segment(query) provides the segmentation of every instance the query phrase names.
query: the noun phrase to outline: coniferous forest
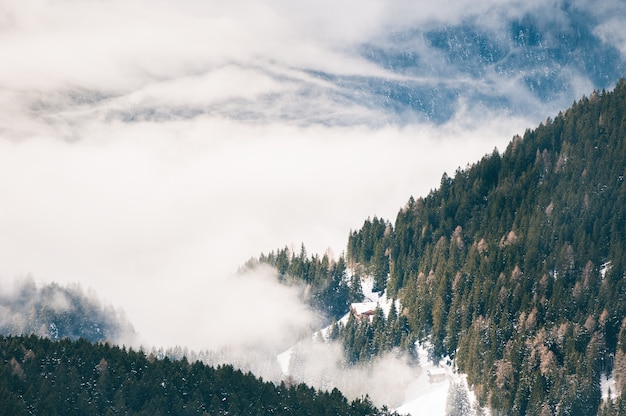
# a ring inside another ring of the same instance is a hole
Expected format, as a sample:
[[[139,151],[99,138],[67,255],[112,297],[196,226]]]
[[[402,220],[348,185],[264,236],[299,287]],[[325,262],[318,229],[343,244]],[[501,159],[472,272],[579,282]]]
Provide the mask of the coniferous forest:
[[[76,340],[63,339],[58,341],[30,336],[0,337],[0,415],[163,415],[167,414],[190,415],[390,415],[386,409],[377,410],[366,397],[349,402],[336,388],[329,392],[317,391],[303,384],[291,385],[269,383],[227,365],[215,368],[196,362],[155,357],[151,354],[101,343],[95,344],[82,339]]]
[[[359,274],[354,274],[348,281],[347,274],[347,267],[343,254],[338,260],[334,260],[327,254],[321,257],[317,255],[308,256],[306,249],[303,244],[298,255],[287,247],[267,254],[263,254],[257,259],[251,259],[246,263],[245,268],[253,268],[259,263],[269,264],[277,270],[279,279],[285,285],[296,285],[303,284],[310,288],[303,297],[309,306],[317,311],[328,320],[337,319],[344,315],[348,309],[350,304],[354,302],[360,302],[363,298]]]
[[[465,373],[483,405],[491,407],[495,413],[508,415],[541,414],[594,415],[601,405],[600,376],[614,374],[621,392],[626,379],[626,184],[626,81],[620,81],[613,92],[597,91],[522,136],[515,137],[502,154],[495,150],[474,165],[442,177],[439,187],[424,198],[412,199],[399,211],[391,234],[381,234],[371,222],[349,236],[348,256],[374,270],[389,268],[387,295],[399,299],[403,307],[399,315],[407,317],[411,332],[431,343],[431,358],[453,357],[460,371]],[[609,403],[601,411],[612,415]],[[375,257],[375,252],[389,254]]]
[[[502,154],[496,149],[474,164],[442,178],[439,187],[423,198],[411,198],[398,214],[394,224],[378,218],[367,219],[361,229],[349,233],[346,262],[374,279],[374,290],[387,291],[387,297],[400,300],[401,309],[387,317],[376,316],[370,321],[335,325],[330,337],[342,339],[348,363],[358,362],[394,348],[410,349],[412,338],[428,343],[433,362],[448,356],[465,373],[482,406],[490,407],[496,415],[559,415],[624,414],[622,400],[601,401],[600,378],[613,375],[620,393],[626,383],[626,176],[626,80],[621,80],[613,91],[597,91],[532,130],[514,138]],[[278,267],[280,254],[260,257],[264,261]],[[289,274],[289,263],[278,272]],[[354,284],[345,280],[335,288]],[[326,293],[337,293],[323,284]],[[347,312],[347,295],[342,312]]]

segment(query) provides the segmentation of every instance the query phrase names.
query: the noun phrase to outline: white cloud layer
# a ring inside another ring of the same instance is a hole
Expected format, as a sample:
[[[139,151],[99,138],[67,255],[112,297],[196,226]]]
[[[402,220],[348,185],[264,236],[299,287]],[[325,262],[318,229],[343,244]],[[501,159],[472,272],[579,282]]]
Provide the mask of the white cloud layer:
[[[338,77],[373,77],[379,80],[445,83],[450,81],[395,73],[360,56],[357,49],[365,43],[385,44],[379,37],[392,30],[460,21],[470,5],[486,27],[497,25],[502,14],[519,16],[545,2],[509,1],[506,7],[492,7],[502,2],[419,2],[357,1],[250,1],[44,0],[32,2],[5,0],[0,6],[0,162],[0,276],[4,281],[29,274],[43,281],[76,282],[95,289],[102,298],[124,308],[130,321],[149,344],[211,347],[230,342],[250,343],[311,325],[312,319],[296,301],[296,295],[263,279],[235,278],[231,276],[250,256],[303,241],[310,252],[344,251],[349,230],[358,228],[367,216],[379,215],[392,220],[410,195],[421,196],[438,185],[441,174],[473,162],[497,146],[502,150],[510,138],[533,124],[532,115],[512,116],[461,101],[447,124],[390,123],[389,114],[368,102],[368,91],[349,91],[360,100],[348,99],[344,87],[314,74],[321,72]],[[626,38],[612,20],[599,27],[607,41],[623,43]],[[487,79],[481,87],[514,94],[518,84]],[[581,89],[588,90],[588,81],[580,78]]]
[[[211,322],[215,317],[213,304],[227,300],[234,303],[229,312],[247,321],[249,302],[237,307],[247,290],[233,290],[224,280],[251,256],[303,241],[311,252],[323,252],[329,245],[336,254],[344,250],[349,230],[358,228],[369,214],[392,219],[411,194],[422,195],[438,184],[441,173],[476,159],[497,145],[505,145],[510,126],[495,125],[496,133],[487,133],[482,137],[455,128],[448,131],[426,127],[381,129],[320,127],[303,128],[280,125],[249,126],[223,120],[199,119],[172,123],[100,124],[85,127],[82,140],[70,142],[53,138],[35,138],[16,142],[0,140],[0,190],[4,201],[0,209],[0,272],[5,279],[32,273],[35,278],[63,282],[80,282],[124,307],[137,330],[153,342],[200,346],[212,343]],[[267,307],[264,291],[253,290],[262,309]]]

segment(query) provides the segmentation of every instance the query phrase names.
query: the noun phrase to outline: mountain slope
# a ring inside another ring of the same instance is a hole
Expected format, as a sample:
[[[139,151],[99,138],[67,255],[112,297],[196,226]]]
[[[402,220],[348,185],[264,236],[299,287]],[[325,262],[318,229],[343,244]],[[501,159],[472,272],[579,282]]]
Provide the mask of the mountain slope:
[[[405,30],[393,31],[385,37],[363,45],[360,49],[363,57],[393,73],[406,77],[400,81],[370,79],[366,81],[373,102],[398,112],[415,111],[436,122],[442,122],[452,118],[459,100],[470,105],[525,114],[538,110],[544,104],[543,110],[569,104],[566,97],[575,95],[581,80],[586,80],[597,88],[609,87],[624,73],[625,63],[620,51],[602,37],[603,19],[591,13],[584,4],[573,5],[569,2],[555,2],[550,7],[544,4],[527,7],[526,11],[516,11],[512,4],[494,4],[488,13],[468,11],[461,21],[444,24],[432,21]],[[512,84],[518,85],[513,95],[509,89]],[[344,78],[343,84],[350,85]],[[612,12],[621,13],[617,8]]]
[[[379,411],[367,399],[348,402],[337,389],[330,392],[317,391],[302,384],[289,386],[265,382],[249,373],[245,374],[231,366],[209,367],[199,362],[190,363],[185,359],[174,361],[159,359],[144,353],[103,344],[92,344],[84,340],[74,341],[66,340],[54,341],[33,337],[0,337],[0,413],[15,415],[27,414],[108,415],[116,414],[143,415],[175,414],[180,415],[256,415],[265,414],[288,415],[376,415],[391,414],[384,409]]]
[[[390,238],[375,238],[363,229],[352,234],[348,245],[352,258],[361,259],[366,246],[358,241],[369,241],[369,247],[388,253],[387,259],[373,259],[365,265],[377,269],[375,262],[389,262],[390,275],[386,286],[390,296],[398,296],[403,306],[402,314],[408,318],[412,331],[433,344],[431,355],[435,358],[448,354],[456,358],[460,371],[467,372],[481,402],[507,414],[531,414],[568,412],[581,415],[596,413],[600,401],[599,374],[614,372],[619,384],[625,380],[623,353],[626,332],[622,323],[626,313],[626,212],[626,139],[626,81],[620,81],[613,92],[596,92],[521,137],[515,137],[502,155],[495,151],[465,170],[458,170],[452,178],[444,174],[439,188],[424,198],[411,199],[399,213]]]

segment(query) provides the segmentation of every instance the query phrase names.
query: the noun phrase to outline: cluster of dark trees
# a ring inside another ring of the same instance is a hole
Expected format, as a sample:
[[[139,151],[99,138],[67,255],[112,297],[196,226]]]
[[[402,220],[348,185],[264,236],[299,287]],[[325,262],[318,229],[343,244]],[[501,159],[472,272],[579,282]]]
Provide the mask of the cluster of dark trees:
[[[245,374],[227,365],[214,368],[198,362],[189,362],[184,358],[180,360],[158,359],[142,352],[101,343],[95,344],[82,339],[76,340],[63,339],[55,341],[34,336],[0,337],[0,415],[162,415],[166,414],[187,415],[360,415],[389,415],[389,411],[376,409],[367,397],[350,402],[336,389],[329,392],[315,390],[302,384],[295,385],[275,384],[256,378],[250,373]]]
[[[372,317],[358,318],[351,312],[345,325],[341,322],[334,322],[331,326],[329,332],[329,339],[342,341],[347,363],[352,364],[370,360],[375,357],[388,352],[400,353],[404,351],[408,351],[413,362],[417,363],[417,356],[415,348],[415,339],[410,332],[407,317],[398,315],[395,302],[393,302],[386,317],[381,307],[376,308]]]
[[[372,219],[368,218],[364,223],[361,229],[357,231],[351,231],[347,249],[347,258],[352,267],[356,269],[361,266],[365,269],[364,272],[368,275],[373,277],[373,292],[382,292],[385,290],[390,269],[389,262],[389,252],[390,248],[392,231],[393,229],[391,223],[379,218],[375,217]]]
[[[570,109],[515,138],[501,155],[496,149],[479,162],[442,179],[439,187],[424,198],[412,199],[400,211],[392,228],[381,220],[367,221],[362,229],[351,233],[348,244],[348,260],[360,263],[367,271],[389,270],[386,296],[399,299],[412,335],[430,342],[432,359],[453,356],[460,371],[466,373],[481,403],[492,408],[495,414],[519,415],[538,414],[595,415],[601,406],[600,374],[614,374],[620,391],[626,381],[626,183],[626,80],[621,80],[612,92],[597,92],[574,103]],[[610,403],[600,409],[610,413],[615,406]]]
[[[263,254],[257,259],[251,259],[246,263],[246,267],[253,268],[257,262],[268,264],[276,268],[279,274],[279,280],[285,284],[292,285],[303,285],[307,288],[303,293],[304,299],[309,305],[325,317],[329,322],[343,316],[348,310],[351,303],[360,302],[363,298],[360,275],[355,274],[348,278],[346,262],[342,254],[337,261],[327,254],[321,257],[317,255],[309,256],[303,244],[298,254],[286,247],[268,254]]]

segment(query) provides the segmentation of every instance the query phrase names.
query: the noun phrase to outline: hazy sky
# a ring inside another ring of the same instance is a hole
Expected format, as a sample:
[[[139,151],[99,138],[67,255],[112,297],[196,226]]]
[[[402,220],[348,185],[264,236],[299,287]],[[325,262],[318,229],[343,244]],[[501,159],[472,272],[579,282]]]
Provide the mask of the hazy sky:
[[[263,278],[231,276],[249,257],[288,245],[306,245],[310,253],[331,249],[337,255],[345,249],[349,230],[358,228],[368,216],[378,215],[391,220],[410,195],[422,196],[437,186],[443,172],[466,166],[497,147],[502,151],[512,136],[539,122],[537,108],[523,112],[498,111],[458,99],[453,116],[441,124],[395,114],[390,109],[367,104],[367,90],[349,90],[319,73],[350,79],[374,79],[392,83],[474,83],[461,75],[451,80],[394,72],[359,54],[361,45],[387,45],[389,31],[458,23],[470,4],[481,25],[498,30],[502,20],[542,8],[558,11],[561,1],[437,1],[333,1],[72,0],[2,1],[0,7],[0,205],[0,278],[5,282],[30,274],[38,281],[77,282],[96,291],[104,300],[122,308],[148,344],[209,347],[231,342],[252,342],[309,324],[313,318],[299,304],[294,293]],[[624,31],[614,11],[624,12],[618,1],[590,10],[590,18],[598,19],[596,34],[620,51],[626,51]],[[514,79],[485,76],[484,88],[515,94],[554,115],[553,103],[537,103]],[[595,88],[591,81],[573,73],[573,100]],[[432,66],[442,65],[443,57],[432,54]]]

